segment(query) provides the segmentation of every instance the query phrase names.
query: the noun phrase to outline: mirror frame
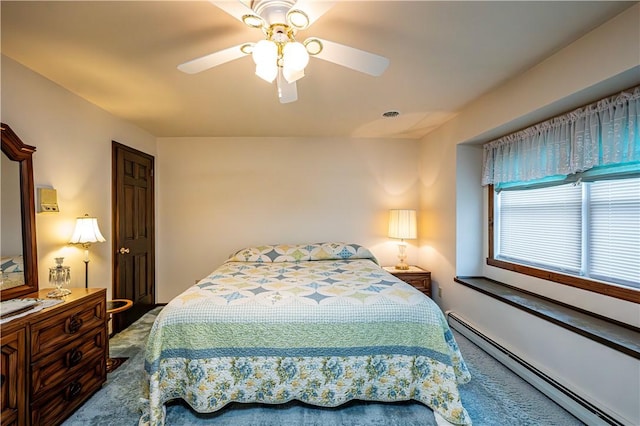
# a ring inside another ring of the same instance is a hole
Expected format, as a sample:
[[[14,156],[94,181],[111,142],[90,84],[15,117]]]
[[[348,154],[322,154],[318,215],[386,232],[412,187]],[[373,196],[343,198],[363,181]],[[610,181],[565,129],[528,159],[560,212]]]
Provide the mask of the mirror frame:
[[[38,290],[37,249],[35,226],[35,202],[32,155],[37,149],[33,146],[24,144],[8,125],[0,122],[1,134],[1,143],[2,151],[10,160],[19,162],[20,176],[21,209],[22,229],[23,257],[24,264],[25,284],[0,291],[0,300],[5,300],[23,296],[27,294]]]

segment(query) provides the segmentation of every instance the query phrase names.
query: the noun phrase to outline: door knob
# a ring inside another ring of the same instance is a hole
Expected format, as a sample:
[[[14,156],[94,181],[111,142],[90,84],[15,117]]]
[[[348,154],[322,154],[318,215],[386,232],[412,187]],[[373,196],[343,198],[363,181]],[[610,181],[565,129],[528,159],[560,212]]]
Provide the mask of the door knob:
[[[119,253],[122,254],[127,254],[131,251],[130,250],[129,248],[122,247],[119,249]]]

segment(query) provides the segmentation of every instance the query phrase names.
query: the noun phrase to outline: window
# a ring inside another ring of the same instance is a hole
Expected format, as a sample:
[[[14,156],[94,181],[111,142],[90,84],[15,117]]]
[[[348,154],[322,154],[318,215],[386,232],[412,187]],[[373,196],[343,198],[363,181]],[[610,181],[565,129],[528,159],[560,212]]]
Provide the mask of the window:
[[[489,185],[489,254],[486,264],[631,301],[640,304],[640,85],[487,143],[483,147],[482,185]]]
[[[629,287],[640,288],[640,178],[634,178],[580,183],[525,190],[503,191],[497,195],[495,209],[496,237],[495,258],[502,260],[623,285]]]
[[[640,289],[640,177],[565,184],[542,188],[501,191],[493,196],[493,237],[491,241],[489,264],[611,295],[611,287],[603,291],[609,283],[615,285],[613,293],[630,294],[624,289]]]

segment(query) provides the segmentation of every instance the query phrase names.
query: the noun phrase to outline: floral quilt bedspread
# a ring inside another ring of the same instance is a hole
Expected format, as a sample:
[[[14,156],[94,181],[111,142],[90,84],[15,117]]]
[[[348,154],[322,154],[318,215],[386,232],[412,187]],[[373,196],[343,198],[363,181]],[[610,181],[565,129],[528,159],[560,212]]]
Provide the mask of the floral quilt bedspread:
[[[165,402],[181,397],[198,412],[213,412],[232,402],[282,403],[297,400],[320,406],[336,406],[351,400],[391,401],[416,400],[425,404],[453,424],[472,424],[462,404],[457,386],[470,380],[470,375],[442,312],[432,300],[380,268],[368,250],[353,244],[328,243],[300,246],[268,246],[240,251],[207,277],[171,301],[159,314],[152,328],[147,345],[145,367],[149,379],[148,404],[140,420],[141,424],[164,425]]]

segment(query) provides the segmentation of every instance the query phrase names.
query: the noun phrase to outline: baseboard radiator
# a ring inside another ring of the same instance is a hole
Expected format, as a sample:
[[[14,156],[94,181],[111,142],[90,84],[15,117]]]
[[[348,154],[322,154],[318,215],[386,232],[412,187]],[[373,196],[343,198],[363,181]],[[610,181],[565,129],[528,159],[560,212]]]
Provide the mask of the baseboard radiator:
[[[484,334],[466,320],[462,318],[454,312],[446,311],[447,319],[450,327],[461,334],[537,389],[554,401],[587,425],[625,425],[578,395],[529,363],[508,350]]]

